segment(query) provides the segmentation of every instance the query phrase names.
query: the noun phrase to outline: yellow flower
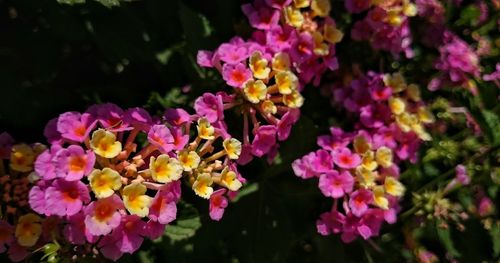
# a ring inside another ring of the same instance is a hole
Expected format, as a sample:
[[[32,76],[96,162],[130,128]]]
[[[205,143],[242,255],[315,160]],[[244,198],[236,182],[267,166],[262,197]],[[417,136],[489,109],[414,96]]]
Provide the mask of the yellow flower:
[[[266,85],[261,81],[263,80],[255,80],[251,79],[247,81],[246,81],[243,86],[243,90],[244,94],[248,101],[255,104],[260,102],[260,101],[265,99],[267,94],[267,89]]]
[[[399,197],[404,195],[405,189],[404,185],[396,179],[393,177],[392,177],[389,176],[385,178],[384,185],[385,191],[390,195]]]
[[[362,167],[369,171],[373,171],[378,168],[378,164],[375,160],[374,152],[370,150],[370,151],[365,152],[362,159]]]
[[[93,191],[97,198],[106,198],[114,194],[114,191],[119,190],[122,185],[121,178],[120,174],[116,171],[112,169],[108,168],[104,168],[103,170],[96,169],[91,172],[88,177],[92,191]]]
[[[237,178],[236,172],[228,170],[227,168],[223,170],[221,174],[221,182],[220,180],[221,185],[232,191],[237,191],[240,187],[241,189],[242,184]]]
[[[239,155],[240,157],[242,147],[241,142],[234,138],[229,138],[231,139],[225,139],[223,142],[223,146],[225,150],[225,151],[229,158],[234,160],[239,158]]]
[[[371,145],[368,141],[365,136],[356,136],[354,139],[353,145],[355,152],[359,154],[363,154],[371,149]]]
[[[311,7],[311,8],[315,14],[321,17],[325,17],[329,15],[331,9],[330,0],[312,0]]]
[[[401,114],[396,116],[396,122],[401,130],[404,132],[408,132],[413,128],[411,128],[413,125],[418,123],[417,117],[412,114],[406,113],[408,112],[404,112]]]
[[[433,123],[435,120],[433,114],[424,106],[420,106],[417,110],[417,116],[419,121],[426,124],[431,123]]]
[[[198,154],[194,151],[189,151],[185,150],[178,153],[178,159],[183,169],[188,172],[193,170],[197,168],[200,162],[200,158]]]
[[[162,154],[157,157],[151,157],[149,166],[151,173],[153,179],[157,182],[164,183],[168,183],[172,181],[176,181],[182,177],[183,168],[178,160],[174,158],[170,158],[168,155]]]
[[[202,118],[198,120],[197,125],[198,136],[203,139],[207,140],[211,140],[215,138],[214,135],[215,130],[213,126],[209,123],[207,119],[203,118]]]
[[[301,10],[296,9],[291,6],[287,6],[289,7],[285,7],[283,11],[286,23],[290,25],[290,26],[297,27],[297,28],[302,26],[304,22],[304,17],[300,11]]]
[[[105,158],[115,158],[122,150],[122,146],[120,141],[116,141],[116,137],[113,133],[103,129],[99,129],[94,131],[91,138],[90,145],[96,154]]]
[[[424,127],[420,123],[416,123],[411,125],[411,130],[421,139],[425,141],[431,141],[432,139],[431,135],[425,131]]]
[[[272,60],[272,69],[275,71],[281,72],[282,71],[288,71],[290,68],[290,58],[288,54],[286,53],[280,52],[275,54]]]
[[[287,95],[288,94],[290,94],[297,89],[298,85],[298,80],[297,76],[290,71],[284,71],[276,74],[275,79],[277,87],[278,87],[279,93]]]
[[[283,95],[283,103],[289,107],[292,108],[300,108],[303,104],[304,103],[304,99],[300,93],[296,91],[291,92],[293,93],[287,95]]]
[[[192,188],[198,196],[203,197],[201,198],[209,199],[212,193],[213,193],[213,189],[211,186],[213,182],[212,178],[211,178],[210,174],[204,173],[199,175],[193,184]]]
[[[411,17],[415,16],[417,13],[417,8],[415,4],[411,3],[408,2],[410,1],[405,0],[407,1],[403,1],[403,12],[406,16]]]
[[[384,83],[392,89],[393,93],[397,93],[402,91],[406,89],[406,81],[404,77],[401,73],[397,72],[391,75],[389,74],[384,75]]]
[[[277,110],[277,108],[273,102],[269,100],[266,100],[261,103],[261,108],[265,113],[272,114],[276,114]]]
[[[270,69],[268,66],[268,63],[267,59],[263,58],[261,52],[257,51],[255,51],[251,56],[249,60],[249,66],[253,73],[253,76],[258,79],[266,79],[269,77]]]
[[[387,197],[386,199],[385,194],[383,186],[376,186],[373,188],[374,200],[375,205],[387,211],[389,203]]]
[[[313,51],[316,55],[320,56],[324,56],[328,55],[329,51],[329,48],[327,44],[323,41],[323,37],[321,33],[317,31],[316,31],[312,34],[314,42],[314,47]]]
[[[32,148],[26,144],[17,144],[12,147],[12,150],[10,160],[10,166],[13,170],[21,172],[28,172],[33,170],[33,163],[35,158],[35,154]]]
[[[375,158],[378,164],[385,168],[391,167],[393,158],[392,150],[387,147],[383,146],[379,148],[378,148],[375,155]]]
[[[419,86],[415,84],[411,84],[407,86],[407,88],[406,93],[408,97],[409,98],[414,101],[417,102],[421,100],[421,96]]]
[[[301,8],[305,8],[310,6],[310,0],[293,0],[294,7],[298,9]]]
[[[355,171],[358,180],[361,186],[366,188],[370,188],[374,186],[375,184],[375,180],[378,174],[377,172],[374,172],[367,169],[362,166],[358,166]]]
[[[132,183],[124,188],[122,193],[124,203],[127,210],[132,214],[134,214],[140,217],[146,217],[149,213],[149,208],[153,199],[145,194],[147,190],[146,186],[140,183]]]
[[[390,10],[387,14],[387,21],[390,25],[395,26],[397,26],[401,25],[402,21],[399,10]]]
[[[15,236],[19,244],[24,247],[30,247],[36,244],[42,232],[41,219],[40,217],[32,213],[30,213],[20,217],[16,226],[15,232]]]
[[[332,44],[338,43],[342,40],[343,36],[343,32],[336,28],[337,27],[331,24],[326,24],[325,23],[323,36],[325,40],[326,41]]]
[[[389,106],[391,110],[391,112],[395,115],[399,115],[406,111],[406,103],[403,99],[395,97],[390,97],[388,103],[389,101]]]

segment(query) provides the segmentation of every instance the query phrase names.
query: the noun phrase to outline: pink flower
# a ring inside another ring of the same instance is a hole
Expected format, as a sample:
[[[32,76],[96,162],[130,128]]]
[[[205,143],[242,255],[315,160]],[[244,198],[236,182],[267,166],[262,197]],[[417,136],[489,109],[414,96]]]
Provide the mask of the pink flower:
[[[361,189],[354,192],[350,195],[349,203],[348,203],[352,213],[357,216],[359,217],[363,215],[368,209],[368,205],[372,203],[373,199],[373,195],[371,191]]]
[[[224,119],[223,110],[223,104],[221,95],[216,95],[209,93],[204,93],[201,97],[197,98],[194,104],[195,112],[202,117],[204,117],[211,123]]]
[[[369,0],[346,0],[345,2],[345,6],[349,13],[360,13],[366,10],[370,7],[371,1]]]
[[[255,7],[251,4],[245,4],[241,7],[243,12],[248,18],[251,26],[257,29],[268,30],[272,28],[277,25],[279,21],[280,15],[279,11],[265,7],[260,6],[256,5]]]
[[[53,179],[57,176],[56,171],[56,162],[54,162],[55,157],[59,150],[61,150],[61,146],[57,144],[55,144],[51,146],[51,148],[46,150],[39,155],[36,160],[34,164],[34,168],[37,174],[43,178],[45,180],[49,180]]]
[[[184,134],[181,128],[175,127],[174,126],[171,130],[172,136],[173,136],[173,140],[174,150],[182,150],[186,146],[189,141],[189,136],[188,134]]]
[[[95,126],[95,121],[91,115],[87,113],[81,114],[78,112],[67,112],[62,114],[58,117],[57,124],[57,130],[63,138],[77,142],[83,142],[88,136],[90,132]]]
[[[191,121],[191,115],[187,112],[184,110],[180,108],[168,108],[167,110],[166,108],[164,115],[164,119],[170,124],[174,126],[180,126]]]
[[[57,127],[58,118],[53,118],[55,119],[51,119],[47,124],[44,129],[44,135],[49,143],[52,144],[61,144],[62,138],[60,133],[58,132]]]
[[[277,130],[275,126],[271,125],[265,125],[259,127],[256,132],[255,137],[252,143],[252,152],[255,156],[260,157],[264,155],[270,151],[272,146],[277,143],[276,142],[276,136]]]
[[[86,151],[81,147],[77,145],[71,145],[66,149],[62,149],[58,151],[55,158],[56,162],[56,171],[58,177],[63,178],[68,181],[73,181],[80,180],[84,175],[88,175],[92,170],[94,166],[95,162],[95,155],[91,149]]]
[[[355,153],[351,153],[351,152],[348,148],[344,147],[343,148],[339,148],[335,149],[332,153],[333,160],[335,164],[342,168],[347,169],[351,169],[355,168],[360,165],[361,161],[361,159],[359,155]]]
[[[137,107],[133,108],[131,108],[126,110],[123,117],[124,122],[129,124],[138,129],[145,131],[149,130],[153,122],[151,117],[149,113],[145,110],[141,108]]]
[[[144,239],[143,237],[146,233],[146,223],[139,217],[135,215],[127,215],[123,216],[120,224],[116,229],[114,229],[110,235],[107,235],[102,238],[98,245],[100,249],[104,256],[110,259],[115,260],[119,258],[124,253],[133,253],[139,249]]]
[[[42,180],[40,180],[37,184],[30,189],[29,196],[29,202],[31,209],[32,209],[39,214],[43,214],[48,215],[51,213],[47,211],[46,206],[46,189],[50,186],[46,181]]]
[[[90,234],[95,236],[104,235],[108,234],[120,224],[121,220],[121,215],[120,210],[124,210],[124,206],[122,201],[115,193],[112,196],[95,201],[90,203],[85,209],[85,218],[84,220],[86,228]]]
[[[300,116],[300,110],[296,109],[290,109],[289,111],[284,114],[280,120],[277,125],[277,130],[278,140],[282,141],[286,140],[289,136],[290,134],[291,128],[298,120]]]
[[[278,52],[289,49],[291,45],[295,40],[297,36],[296,33],[295,28],[288,26],[278,26],[266,31],[266,45],[274,52]]]
[[[64,227],[63,232],[64,236],[69,243],[76,245],[84,245],[86,242],[93,243],[97,241],[98,237],[94,236],[90,233],[86,227],[85,222],[85,216],[83,212],[80,212],[72,216],[68,217],[67,223]]]
[[[228,201],[226,197],[224,197],[225,192],[226,194],[226,188],[222,188],[218,190],[212,193],[212,194],[209,201],[209,214],[211,219],[217,221],[219,221],[222,217],[224,213],[225,208],[228,206]]]
[[[314,171],[315,172],[319,174],[331,171],[333,168],[333,162],[332,157],[329,152],[328,152],[324,150],[319,150],[315,152],[314,158],[311,159],[311,167]]]
[[[83,204],[90,201],[89,191],[86,185],[79,181],[66,181],[62,179],[56,179],[46,190],[45,196],[46,202],[46,214],[64,216],[70,216],[75,214],[82,210]]]
[[[245,165],[249,163],[249,162],[253,160],[252,150],[252,146],[249,144],[243,144],[242,147],[241,153],[239,158],[237,161],[237,163],[241,165]]]
[[[272,7],[277,9],[281,9],[291,4],[292,0],[265,0],[266,4]]]
[[[162,224],[156,221],[150,220],[146,223],[145,232],[145,236],[152,240],[155,240],[159,238],[164,234],[165,230],[166,224]]]
[[[244,64],[240,63],[234,65],[228,64],[224,64],[223,68],[222,69],[222,74],[223,78],[229,86],[240,88],[242,87],[245,82],[251,78],[252,78],[252,73]]]
[[[470,178],[467,174],[467,172],[466,167],[460,164],[461,165],[457,165],[455,169],[456,176],[456,180],[463,185],[468,185],[470,182]]]
[[[354,179],[350,172],[346,171],[339,174],[337,171],[330,171],[320,176],[319,183],[319,187],[321,191],[325,196],[329,196],[335,198],[339,198],[352,191],[354,184]]]
[[[6,250],[6,245],[8,245],[12,242],[14,234],[14,228],[7,222],[3,220],[0,220],[0,253],[4,253]]]
[[[343,228],[343,224],[345,223],[345,216],[339,212],[337,211],[331,211],[333,212],[328,212],[321,214],[320,219],[316,220],[316,225],[318,233],[325,236],[330,234],[331,233],[339,233],[341,232]]]
[[[175,193],[171,191],[173,187],[178,188],[178,191],[180,191],[180,181],[170,183],[171,186],[167,185],[158,191],[152,202],[152,204],[149,210],[149,217],[152,221],[156,221],[162,224],[167,224],[171,222],[176,219],[177,213],[177,209],[176,202],[178,201],[178,197]]]
[[[213,66],[212,60],[214,55],[213,52],[204,50],[199,50],[197,54],[197,64],[202,67],[205,67],[212,68]]]
[[[479,216],[484,217],[489,215],[492,214],[495,208],[494,209],[494,204],[492,200],[488,197],[486,196],[482,196],[484,197],[480,198],[478,208],[478,212]]]
[[[299,34],[297,38],[295,40],[294,38],[293,47],[291,50],[291,55],[294,61],[296,61],[300,63],[313,56],[313,54],[314,44],[312,35],[306,31]]]
[[[13,262],[19,262],[23,260],[31,254],[26,248],[20,245],[19,245],[17,241],[15,241],[10,244],[8,252],[9,259]]]
[[[239,45],[235,45],[226,43],[221,45],[220,45],[216,52],[217,52],[218,57],[223,61],[229,64],[236,64],[248,58],[249,54],[247,52],[246,48]]]
[[[390,98],[392,94],[392,90],[390,87],[382,85],[375,85],[370,87],[370,92],[371,96],[374,101],[384,101],[389,99],[389,96]]]
[[[306,179],[311,178],[318,175],[318,174],[313,167],[312,164],[316,158],[316,154],[315,152],[311,152],[300,159],[295,160],[292,164],[292,168],[295,174],[303,179]]]
[[[163,153],[169,153],[173,148],[174,139],[168,127],[164,125],[153,125],[149,131],[148,134],[148,140],[151,144],[155,146]]]

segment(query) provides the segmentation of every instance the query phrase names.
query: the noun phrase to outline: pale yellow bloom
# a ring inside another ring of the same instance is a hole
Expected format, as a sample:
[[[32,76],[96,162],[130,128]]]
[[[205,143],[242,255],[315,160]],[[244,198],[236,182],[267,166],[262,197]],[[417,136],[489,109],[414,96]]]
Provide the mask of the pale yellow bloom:
[[[225,139],[223,142],[223,146],[225,151],[229,158],[230,159],[234,159],[232,160],[238,159],[241,153],[242,145],[240,141],[234,138],[229,138],[231,139]]]
[[[366,169],[362,166],[358,166],[355,171],[359,183],[362,187],[369,188],[373,187],[375,185],[375,181],[378,174],[376,171],[371,171],[367,169]]]
[[[316,31],[311,35],[313,36],[314,46],[313,52],[317,55],[320,56],[324,56],[328,55],[329,51],[329,46],[323,41],[323,37],[321,33],[317,31]]]
[[[362,165],[366,170],[373,171],[378,168],[378,164],[375,160],[375,156],[374,152],[370,150],[364,153],[362,159]]]
[[[193,170],[197,168],[201,160],[198,154],[194,151],[189,151],[185,150],[178,153],[178,159],[180,163],[184,170],[188,172]]]
[[[212,193],[213,193],[213,189],[211,186],[213,182],[212,178],[211,178],[210,174],[206,173],[204,173],[199,175],[193,184],[192,189],[194,190],[195,194],[203,198],[208,199],[209,199]]]
[[[385,196],[384,187],[382,186],[376,186],[373,188],[374,200],[374,204],[379,207],[385,210],[389,209],[388,208],[389,202],[387,198]]]
[[[207,119],[203,118],[200,118],[197,123],[197,128],[198,136],[203,139],[207,140],[211,140],[215,138],[214,135],[215,130],[214,128]]]
[[[293,0],[294,7],[298,9],[301,8],[305,8],[310,6],[310,0]]]
[[[363,154],[371,149],[371,145],[368,141],[365,136],[356,136],[354,139],[353,145],[355,152],[359,154]]]
[[[385,178],[384,185],[385,190],[389,195],[400,197],[404,195],[405,189],[404,185],[396,179],[393,177],[388,176],[388,177]]]
[[[221,182],[220,180],[221,185],[225,187],[231,191],[235,191],[239,190],[240,187],[241,189],[242,184],[237,178],[236,172],[228,170],[227,168],[223,170],[221,174]]]
[[[396,97],[390,97],[388,103],[389,101],[389,106],[391,110],[391,112],[395,115],[399,115],[406,111],[406,103],[403,99]]]
[[[290,71],[284,71],[277,73],[275,77],[276,84],[280,93],[285,95],[290,94],[297,89],[298,85],[298,80],[297,76]]]
[[[275,54],[272,60],[272,69],[275,71],[280,71],[278,72],[284,71],[288,71],[290,68],[290,58],[288,54],[283,52],[280,52]]]
[[[287,95],[283,95],[283,103],[287,106],[291,108],[299,108],[303,105],[304,101],[304,99],[301,94],[297,91],[293,91],[292,93]]]
[[[330,0],[312,0],[311,7],[311,8],[316,15],[321,17],[325,17],[329,15],[331,8]]]
[[[29,172],[33,170],[33,165],[35,158],[35,153],[31,147],[26,144],[17,144],[12,147],[12,150],[10,158],[10,166],[13,170],[21,172]]]
[[[88,177],[92,191],[93,191],[97,198],[106,198],[114,194],[115,191],[120,189],[122,185],[121,178],[120,174],[116,171],[110,168],[106,168],[102,169],[103,170],[96,169],[91,172]]]
[[[96,154],[105,158],[115,158],[122,150],[122,146],[120,141],[116,141],[116,137],[113,133],[103,129],[99,129],[94,131],[91,138],[90,145],[93,150]]]
[[[152,177],[156,182],[163,183],[167,183],[178,180],[182,177],[183,168],[178,160],[174,158],[170,158],[168,155],[162,154],[156,158],[151,156],[149,168],[151,172]]]
[[[258,79],[267,79],[271,70],[268,66],[268,62],[267,59],[263,58],[261,52],[257,51],[255,51],[250,57],[249,62],[249,66],[252,72],[253,72],[253,76]]]
[[[146,217],[149,213],[149,208],[152,202],[152,198],[146,195],[147,188],[141,183],[132,183],[124,188],[122,196],[123,198],[124,204],[127,210],[132,214],[136,215],[140,217]]]
[[[276,114],[277,110],[277,108],[273,102],[269,100],[266,100],[261,103],[261,109],[266,113],[272,114]]]
[[[376,160],[379,165],[385,168],[392,166],[393,154],[391,149],[387,147],[383,146],[379,148],[378,148],[376,152],[375,157]]]
[[[300,11],[301,10],[296,9],[291,6],[290,6],[283,8],[283,11],[286,23],[294,27],[300,27],[303,25],[304,21],[304,17]]]
[[[21,216],[18,221],[16,227],[15,232],[15,236],[20,246],[26,247],[30,247],[34,246],[37,242],[42,232],[41,218],[33,213],[28,213],[28,214]]]
[[[325,23],[323,36],[325,40],[326,41],[332,44],[338,43],[342,40],[343,36],[343,32],[336,28],[337,27],[331,24],[326,24]]]
[[[267,88],[265,84],[264,84],[262,80],[255,80],[251,79],[247,81],[246,81],[243,86],[243,92],[248,101],[255,104],[259,103],[260,101],[265,99],[267,94]]]

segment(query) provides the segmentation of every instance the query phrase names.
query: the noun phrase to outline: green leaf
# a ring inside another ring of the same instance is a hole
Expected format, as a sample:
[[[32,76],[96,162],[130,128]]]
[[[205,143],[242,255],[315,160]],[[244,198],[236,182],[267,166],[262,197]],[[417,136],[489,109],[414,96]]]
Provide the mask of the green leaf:
[[[87,1],[83,0],[57,0],[58,3],[63,4],[72,5],[79,4],[83,4]]]
[[[460,257],[460,253],[458,252],[454,246],[454,243],[451,237],[451,233],[449,228],[445,228],[441,227],[439,221],[437,221],[436,224],[436,228],[438,236],[440,241],[446,249],[449,255],[453,257]]]
[[[480,11],[477,7],[473,5],[470,5],[463,9],[460,15],[460,19],[457,21],[457,25],[475,25],[480,15]]]
[[[259,187],[258,183],[252,183],[244,186],[239,192],[237,196],[231,200],[233,201],[231,202],[237,202],[243,197],[251,194],[257,191],[258,191]]]
[[[118,0],[96,0],[96,1],[109,8],[116,6],[119,6],[120,5],[120,1]]]
[[[195,235],[196,231],[201,227],[201,223],[200,219],[199,214],[196,208],[189,204],[180,202],[179,205],[180,211],[177,219],[174,223],[167,226],[164,235],[170,238],[172,242],[176,242],[187,239]]]
[[[497,223],[492,224],[492,227],[489,232],[492,240],[493,246],[493,255],[494,257],[498,257],[500,254],[500,226],[497,221]]]

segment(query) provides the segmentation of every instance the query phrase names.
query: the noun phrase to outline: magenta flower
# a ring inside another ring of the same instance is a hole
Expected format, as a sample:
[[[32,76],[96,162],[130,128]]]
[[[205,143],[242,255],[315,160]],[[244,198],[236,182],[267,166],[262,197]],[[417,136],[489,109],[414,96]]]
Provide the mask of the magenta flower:
[[[57,130],[63,138],[73,141],[82,143],[88,136],[90,132],[95,126],[96,122],[92,115],[87,113],[81,114],[78,112],[67,112],[62,114],[58,117],[57,124]]]
[[[284,114],[280,120],[277,125],[277,130],[278,140],[283,141],[287,139],[289,137],[292,126],[297,122],[300,116],[300,110],[296,109],[290,109],[289,111]]]
[[[339,174],[337,171],[334,170],[321,175],[319,181],[319,187],[322,193],[326,196],[335,198],[339,198],[352,191],[354,184],[354,179],[350,172],[346,171]]]
[[[9,259],[13,262],[19,262],[23,260],[31,254],[31,252],[26,249],[26,248],[22,246],[16,241],[15,241],[11,243],[9,247],[8,252]]]
[[[355,153],[352,153],[348,148],[344,147],[343,148],[339,148],[335,149],[332,153],[333,160],[335,164],[342,168],[347,169],[351,169],[355,168],[360,165],[361,161],[361,159],[359,155]]]
[[[229,86],[240,88],[241,88],[246,81],[252,78],[252,73],[244,64],[240,63],[234,65],[228,64],[224,64],[223,68],[222,69],[222,74],[223,78]]]
[[[57,179],[45,190],[46,208],[46,214],[64,216],[70,216],[75,214],[82,210],[83,204],[90,201],[89,191],[86,185],[79,181],[66,181],[62,179]]]
[[[90,233],[86,227],[85,222],[85,216],[83,212],[80,212],[72,216],[68,217],[67,222],[63,230],[63,234],[67,241],[75,245],[84,245],[86,242],[93,243],[97,241],[98,237],[94,236]]]
[[[300,159],[295,160],[292,164],[292,168],[295,174],[303,179],[306,179],[311,178],[318,175],[312,165],[312,163],[316,158],[316,154],[315,152],[311,152]]]
[[[156,221],[150,220],[146,223],[145,230],[145,237],[146,237],[152,240],[155,240],[159,238],[164,234],[165,230],[166,224],[162,224]]]
[[[176,127],[172,127],[174,128],[171,128],[171,133],[173,137],[173,140],[174,150],[181,150],[185,148],[185,147],[189,141],[189,136],[188,134],[184,134],[181,128]]]
[[[12,242],[14,235],[14,228],[7,222],[3,220],[0,220],[0,233],[2,233],[0,236],[0,253],[4,253],[6,250],[6,245],[8,245]]]
[[[46,191],[49,186],[51,186],[46,182],[48,181],[40,180],[37,184],[30,189],[29,196],[29,201],[28,199],[31,209],[32,209],[39,214],[46,215],[50,215],[50,211],[47,211],[46,198]]]
[[[58,118],[52,118],[47,124],[44,129],[44,135],[49,143],[52,144],[62,144],[62,138],[61,133],[58,132],[57,127]]]
[[[265,0],[266,4],[270,6],[271,7],[278,9],[281,9],[291,4],[292,0]]]
[[[149,113],[145,110],[141,108],[137,107],[135,108],[131,108],[126,110],[123,117],[124,122],[127,123],[140,130],[146,131],[150,128],[153,123],[153,121]]]
[[[297,38],[295,40],[294,38],[293,47],[291,50],[291,55],[294,61],[301,62],[313,55],[314,43],[313,38],[310,33],[306,31],[299,34]]]
[[[327,212],[320,215],[320,219],[316,220],[316,225],[318,233],[325,236],[334,233],[336,234],[341,232],[343,228],[343,224],[345,223],[345,216],[339,212],[337,211],[333,211],[331,212]]]
[[[187,112],[184,110],[180,108],[168,108],[167,110],[166,108],[164,115],[164,119],[170,124],[174,126],[180,126],[186,123],[192,122],[191,121],[191,115]]]
[[[226,197],[224,197],[225,192],[226,194],[226,188],[222,188],[218,190],[214,192],[213,192],[209,200],[209,215],[212,220],[219,221],[222,217],[224,213],[225,209],[228,205],[228,201]]]
[[[289,26],[278,26],[266,31],[266,45],[274,52],[278,52],[289,49],[291,45],[295,40],[297,36],[294,28]]]
[[[84,151],[84,149],[77,145],[71,145],[66,149],[62,149],[58,151],[55,157],[56,167],[58,177],[63,178],[68,181],[73,181],[80,180],[84,175],[88,175],[92,170],[94,166],[96,157],[93,151],[91,150]]]
[[[280,15],[279,11],[270,8],[264,7],[257,5],[255,7],[251,4],[245,4],[240,7],[246,16],[247,16],[251,26],[257,29],[265,30],[269,30],[277,25],[279,21]]]
[[[352,213],[358,217],[361,217],[368,209],[368,205],[372,203],[373,199],[373,195],[371,191],[361,189],[354,192],[350,195],[349,203],[349,207]]]
[[[223,104],[221,95],[216,95],[209,93],[204,93],[201,97],[197,98],[194,104],[195,112],[202,117],[205,117],[209,122],[213,123],[219,120],[224,119],[223,110]]]
[[[110,235],[107,235],[102,238],[98,245],[100,249],[104,256],[110,259],[115,260],[119,258],[123,253],[133,253],[139,249],[144,239],[143,237],[146,233],[146,223],[139,217],[135,215],[127,215],[123,216],[120,224],[116,229],[114,229]]]
[[[85,216],[84,220],[86,228],[88,232],[95,236],[106,235],[108,234],[120,224],[121,220],[121,215],[120,211],[124,209],[123,201],[114,193],[112,196],[94,201],[89,204],[85,209]]]
[[[276,144],[276,136],[277,130],[275,126],[271,125],[265,125],[259,127],[256,132],[255,135],[254,139],[252,143],[252,152],[255,156],[260,157],[264,155],[270,151],[272,147],[272,146]]]
[[[120,107],[115,104],[111,103],[106,103],[104,104],[94,105],[88,108],[88,112],[96,116],[103,127],[110,131],[116,131],[114,132],[129,130],[133,129],[124,121],[125,112]]]
[[[167,126],[163,125],[153,125],[149,131],[148,134],[148,140],[151,144],[155,146],[163,153],[169,153],[173,148],[174,139],[169,128]]]

